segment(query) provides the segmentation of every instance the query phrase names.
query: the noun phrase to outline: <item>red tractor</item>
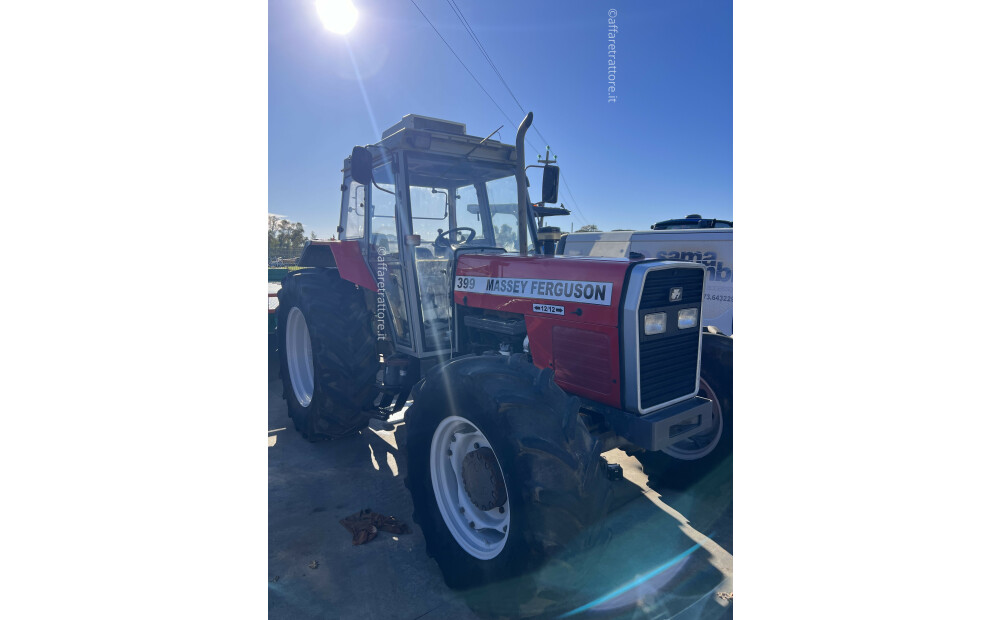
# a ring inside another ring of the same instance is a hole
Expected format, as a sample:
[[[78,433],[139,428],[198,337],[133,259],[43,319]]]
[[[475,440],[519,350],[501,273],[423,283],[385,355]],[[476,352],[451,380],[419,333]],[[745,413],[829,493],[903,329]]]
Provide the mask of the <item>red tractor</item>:
[[[701,309],[706,270],[698,263],[556,256],[538,237],[532,209],[557,200],[558,168],[546,166],[540,204],[529,203],[523,141],[532,118],[530,112],[518,128],[515,146],[467,135],[464,124],[410,115],[386,131],[377,144],[356,148],[345,162],[338,241],[310,241],[298,263],[309,268],[288,274],[279,293],[278,332],[281,377],[288,411],[297,429],[309,440],[346,437],[401,410],[407,402],[407,486],[431,556],[436,559],[449,587],[464,588],[522,574],[573,540],[606,513],[612,479],[621,477],[621,467],[608,464],[600,454],[617,446],[634,453],[661,451],[719,427],[720,404],[698,395],[702,348]]]

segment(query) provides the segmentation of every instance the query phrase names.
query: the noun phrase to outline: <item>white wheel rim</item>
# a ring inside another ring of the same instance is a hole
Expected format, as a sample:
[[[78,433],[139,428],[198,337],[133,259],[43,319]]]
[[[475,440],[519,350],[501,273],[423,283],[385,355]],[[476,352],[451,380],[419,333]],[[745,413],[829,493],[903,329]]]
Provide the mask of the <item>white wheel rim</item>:
[[[302,407],[308,407],[313,396],[314,376],[311,343],[308,327],[303,314],[298,307],[292,307],[288,314],[286,326],[286,353],[289,379],[296,399]]]
[[[699,394],[712,401],[712,428],[706,432],[675,444],[662,451],[675,459],[691,461],[705,457],[713,451],[721,439],[723,432],[724,421],[721,415],[721,409],[717,396],[707,383],[701,378]]]
[[[439,510],[452,536],[462,549],[477,559],[488,560],[500,555],[508,538],[510,522],[510,511],[509,488],[501,470],[502,481],[507,492],[507,499],[504,505],[490,510],[483,510],[474,504],[466,491],[462,476],[463,458],[480,447],[493,448],[480,429],[462,416],[450,416],[440,422],[432,438],[430,450],[430,468],[432,485]]]

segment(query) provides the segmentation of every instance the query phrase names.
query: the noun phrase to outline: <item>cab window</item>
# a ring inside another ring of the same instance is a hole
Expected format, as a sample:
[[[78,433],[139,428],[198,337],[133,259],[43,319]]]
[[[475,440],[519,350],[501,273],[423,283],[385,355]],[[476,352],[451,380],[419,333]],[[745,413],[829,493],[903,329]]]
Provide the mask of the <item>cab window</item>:
[[[492,226],[497,246],[503,248],[509,252],[515,252],[519,250],[518,243],[518,229],[517,184],[514,176],[508,176],[486,182],[485,186],[490,212],[492,216]]]
[[[364,237],[364,231],[366,188],[358,182],[351,180],[342,199],[342,210],[345,215],[341,239],[359,239]]]

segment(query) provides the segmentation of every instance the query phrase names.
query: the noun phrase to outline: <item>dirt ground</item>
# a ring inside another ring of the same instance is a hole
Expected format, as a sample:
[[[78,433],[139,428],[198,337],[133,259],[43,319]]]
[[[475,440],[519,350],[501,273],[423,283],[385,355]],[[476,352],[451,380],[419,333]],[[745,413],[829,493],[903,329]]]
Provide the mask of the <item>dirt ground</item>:
[[[398,415],[392,431],[366,429],[353,438],[313,444],[302,439],[287,416],[275,360],[271,357],[268,377],[269,507],[268,558],[269,617],[275,620],[305,620],[325,618],[377,618],[381,620],[429,618],[470,619],[504,615],[505,611],[477,606],[477,593],[455,593],[445,585],[436,563],[425,554],[422,531],[412,523],[412,503],[404,484],[406,452],[406,425]],[[727,618],[732,616],[732,465],[730,459],[683,493],[665,488],[651,489],[636,460],[615,449],[604,457],[623,466],[626,479],[615,484],[614,510],[601,527],[605,537],[600,545],[583,553],[557,558],[539,571],[539,578],[557,574],[560,561],[586,567],[584,581],[573,584],[573,605],[587,608],[573,615],[580,618],[681,618],[685,620]],[[409,523],[413,533],[396,535],[381,531],[373,541],[357,546],[339,520],[366,507]]]

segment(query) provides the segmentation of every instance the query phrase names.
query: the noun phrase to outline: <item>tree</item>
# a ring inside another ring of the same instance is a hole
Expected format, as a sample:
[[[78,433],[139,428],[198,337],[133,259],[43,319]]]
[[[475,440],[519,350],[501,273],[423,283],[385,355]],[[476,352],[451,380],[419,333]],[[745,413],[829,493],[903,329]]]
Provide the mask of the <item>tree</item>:
[[[599,228],[598,228],[596,224],[588,224],[580,227],[576,232],[601,232]]]
[[[280,254],[289,255],[294,253],[304,245],[306,239],[302,223],[294,222],[269,214],[268,219],[268,248],[270,254]]]

